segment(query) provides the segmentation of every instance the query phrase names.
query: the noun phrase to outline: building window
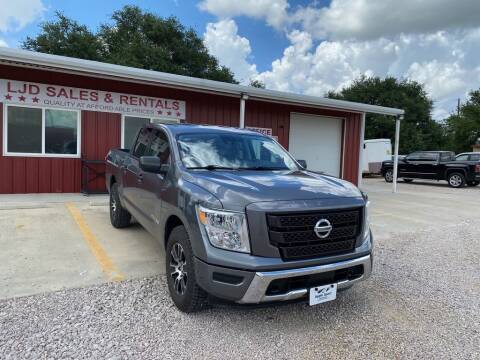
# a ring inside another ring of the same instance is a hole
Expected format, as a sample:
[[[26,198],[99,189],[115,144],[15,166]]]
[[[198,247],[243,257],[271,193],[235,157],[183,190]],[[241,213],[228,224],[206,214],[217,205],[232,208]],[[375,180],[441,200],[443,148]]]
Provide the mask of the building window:
[[[124,115],[122,121],[122,148],[130,149],[136,139],[137,134],[139,129],[143,126],[150,123],[179,123],[179,120],[171,119],[152,118],[144,117],[140,117],[128,116]]]
[[[34,156],[57,157],[79,157],[80,153],[80,117],[78,111],[14,106],[8,105],[5,112],[6,118],[4,129],[5,131],[5,140],[4,153],[8,156]]]
[[[12,153],[23,153],[42,154],[42,109],[28,108],[8,106],[7,111],[7,152]]]
[[[78,115],[76,112],[61,110],[53,110],[47,109],[45,112],[45,153],[52,154],[77,154],[77,127]]]

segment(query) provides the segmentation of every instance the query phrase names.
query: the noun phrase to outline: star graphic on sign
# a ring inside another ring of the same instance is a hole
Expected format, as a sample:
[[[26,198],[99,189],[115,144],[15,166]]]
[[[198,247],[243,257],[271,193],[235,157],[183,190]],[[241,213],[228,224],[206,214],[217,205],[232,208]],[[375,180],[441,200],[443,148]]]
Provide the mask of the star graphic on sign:
[[[6,100],[11,100],[12,98],[13,97],[9,94],[5,95],[5,97]]]
[[[164,114],[163,113],[163,111],[159,110],[156,112],[160,115]]]
[[[177,117],[180,117],[181,115],[180,111],[179,113],[178,111],[176,114]]]
[[[18,99],[23,102],[27,99],[22,95],[23,96],[19,96]]]
[[[38,103],[39,102],[39,98],[35,97],[33,97],[32,100],[34,103]]]
[[[170,111],[168,111],[167,114],[169,116],[171,116],[172,112]]]

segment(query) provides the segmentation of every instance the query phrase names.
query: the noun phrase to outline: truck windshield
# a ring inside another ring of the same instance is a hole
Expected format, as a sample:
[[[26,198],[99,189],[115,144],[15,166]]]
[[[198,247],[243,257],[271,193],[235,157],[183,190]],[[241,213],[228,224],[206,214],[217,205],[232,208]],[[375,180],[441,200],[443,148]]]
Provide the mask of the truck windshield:
[[[185,134],[178,136],[177,141],[181,158],[184,165],[190,169],[207,169],[211,170],[220,169],[231,169],[238,170],[242,169],[257,170],[297,170],[299,169],[296,163],[288,153],[272,139],[262,136],[243,134],[209,133],[199,133],[195,134]]]

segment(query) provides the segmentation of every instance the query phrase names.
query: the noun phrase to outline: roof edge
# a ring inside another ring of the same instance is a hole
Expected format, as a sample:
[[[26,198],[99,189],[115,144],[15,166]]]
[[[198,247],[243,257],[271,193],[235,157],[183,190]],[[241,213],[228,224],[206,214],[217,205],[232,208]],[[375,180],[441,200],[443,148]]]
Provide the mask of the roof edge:
[[[307,95],[303,95],[273,90],[255,88],[250,86],[239,85],[204,79],[130,67],[94,61],[42,53],[25,50],[0,47],[0,61],[6,61],[31,65],[43,66],[66,71],[76,71],[84,73],[96,73],[111,76],[127,80],[138,80],[197,90],[206,90],[215,92],[241,96],[245,94],[252,98],[263,100],[273,100],[320,107],[357,112],[364,112],[395,116],[404,115],[404,110],[400,109],[379,106]]]

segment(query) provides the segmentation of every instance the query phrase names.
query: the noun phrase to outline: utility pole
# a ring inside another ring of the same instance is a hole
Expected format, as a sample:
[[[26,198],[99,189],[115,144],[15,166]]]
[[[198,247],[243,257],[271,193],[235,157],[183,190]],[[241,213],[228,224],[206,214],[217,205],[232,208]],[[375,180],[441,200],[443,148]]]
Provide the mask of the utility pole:
[[[457,107],[457,115],[460,116],[460,98],[458,98]]]

